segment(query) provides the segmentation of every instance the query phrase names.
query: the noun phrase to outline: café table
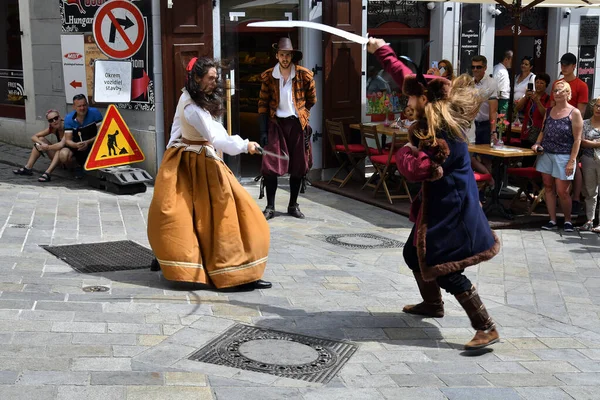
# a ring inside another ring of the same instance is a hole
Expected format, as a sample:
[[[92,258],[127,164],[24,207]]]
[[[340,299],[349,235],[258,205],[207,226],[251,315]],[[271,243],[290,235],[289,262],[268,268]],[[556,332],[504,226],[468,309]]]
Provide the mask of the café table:
[[[389,126],[386,126],[384,122],[367,122],[362,125],[371,126],[377,126],[377,133],[382,135],[381,145],[385,146],[387,137],[391,137],[396,133],[398,143],[408,142],[408,130],[405,128],[393,128]],[[360,123],[349,124],[350,129],[360,130]]]
[[[512,146],[504,145],[500,147],[492,147],[488,144],[468,144],[468,152],[473,153],[492,156],[492,172],[495,182],[495,186],[492,192],[492,199],[484,206],[484,212],[489,216],[497,213],[503,218],[512,220],[514,218],[509,211],[504,208],[500,202],[500,196],[501,185],[508,163],[509,158],[535,156],[538,154],[530,149],[516,147]]]

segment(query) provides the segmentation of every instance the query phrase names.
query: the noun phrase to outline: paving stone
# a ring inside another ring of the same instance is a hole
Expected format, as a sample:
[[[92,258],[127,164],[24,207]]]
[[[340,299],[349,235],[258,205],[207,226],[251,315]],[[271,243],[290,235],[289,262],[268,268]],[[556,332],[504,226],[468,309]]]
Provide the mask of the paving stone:
[[[442,387],[447,385],[442,381],[434,374],[391,374],[390,377],[395,381],[398,386],[403,387]]]
[[[166,385],[171,386],[207,386],[207,382],[206,375],[198,373],[190,372],[165,372],[165,381]]]
[[[137,345],[137,336],[134,334],[129,334],[125,333],[121,334],[106,333],[102,334],[86,333],[73,333],[72,339],[72,343],[77,344],[91,345],[98,344],[125,345]]]
[[[564,383],[569,386],[600,386],[600,373],[595,373],[588,372],[584,373],[558,373],[554,376]]]
[[[558,388],[542,388],[537,387],[533,388],[516,388],[516,390],[519,394],[524,400],[569,400],[573,398],[565,393],[562,389]]]
[[[88,373],[84,372],[69,372],[47,371],[23,371],[19,377],[16,383],[23,385],[85,385],[89,384],[90,378]]]
[[[23,400],[35,399],[38,400],[53,400],[56,398],[57,388],[53,386],[27,386],[25,391],[22,386],[18,386],[14,385],[12,386],[0,385],[0,399]]]
[[[600,386],[584,386],[574,387],[569,386],[560,388],[568,394],[575,400],[594,400],[598,398],[598,393],[600,389]]]
[[[576,368],[569,363],[565,361],[533,361],[529,362],[521,362],[520,364],[527,369],[534,373],[549,374],[554,374],[562,372],[579,372]]]
[[[172,386],[173,387],[156,387],[152,386],[148,387],[142,386],[131,386],[127,388],[127,400],[162,400],[166,399],[173,400],[188,400],[192,398],[196,400],[212,400],[213,398],[210,388],[198,387]]]
[[[71,369],[74,371],[131,371],[131,359],[115,358],[95,358],[83,357],[74,359],[72,361]]]
[[[104,386],[100,387],[92,386],[63,386],[65,385],[58,387],[57,400],[83,400],[81,399],[90,400],[126,400],[126,387],[116,387]]]
[[[520,387],[550,386],[560,386],[562,383],[550,374],[535,373],[537,374],[484,374],[483,377],[489,381],[493,386]]]
[[[382,398],[391,400],[404,399],[412,399],[445,400],[449,399],[438,389],[434,388],[406,388],[380,388],[379,391],[384,397]],[[381,397],[371,397],[374,399],[378,399]],[[339,399],[341,400],[344,398],[340,397]],[[361,397],[356,397],[357,400]]]
[[[521,398],[516,390],[508,388],[440,388],[440,391],[446,396],[448,400],[477,400],[481,399],[492,400],[521,400]]]
[[[162,373],[156,372],[143,372],[121,371],[116,372],[91,372],[91,385],[120,385],[124,386],[139,385],[147,386],[154,385],[164,385],[164,377]]]
[[[0,371],[0,385],[10,384],[14,384],[16,381],[19,375],[19,373],[14,371]]]

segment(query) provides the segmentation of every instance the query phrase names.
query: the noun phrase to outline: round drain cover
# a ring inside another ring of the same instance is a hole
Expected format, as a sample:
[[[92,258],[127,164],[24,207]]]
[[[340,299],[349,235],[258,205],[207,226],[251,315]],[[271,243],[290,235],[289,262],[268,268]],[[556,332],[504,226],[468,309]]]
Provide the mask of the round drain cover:
[[[378,246],[384,243],[383,239],[377,238],[358,236],[340,236],[337,240],[344,244],[354,245],[371,246]]]
[[[245,342],[239,346],[239,353],[252,360],[268,364],[285,365],[300,365],[309,363],[319,358],[319,353],[311,347],[307,345],[293,341],[286,340],[266,339],[258,339]]]
[[[110,288],[105,286],[87,286],[82,289],[85,292],[106,292],[110,290]]]

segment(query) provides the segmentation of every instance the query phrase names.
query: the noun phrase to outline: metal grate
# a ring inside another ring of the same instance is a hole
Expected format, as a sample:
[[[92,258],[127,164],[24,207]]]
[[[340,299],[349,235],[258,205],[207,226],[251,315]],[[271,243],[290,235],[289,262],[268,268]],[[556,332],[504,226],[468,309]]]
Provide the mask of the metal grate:
[[[326,242],[330,244],[352,249],[372,249],[395,248],[400,248],[404,246],[404,243],[396,240],[387,238],[379,235],[368,233],[357,233],[355,234],[344,234],[322,235],[309,235],[309,236]]]
[[[191,360],[265,373],[288,378],[320,383],[326,383],[331,380],[357,350],[357,346],[349,342],[336,341],[238,324],[236,324],[193,354],[188,358]],[[267,361],[272,359],[280,360],[279,363]]]
[[[84,244],[55,246],[50,246],[46,245],[40,246],[71,266],[76,271],[82,273],[93,273],[130,270],[143,269],[149,269],[154,259],[152,251],[132,241],[117,241],[113,242],[91,243]]]

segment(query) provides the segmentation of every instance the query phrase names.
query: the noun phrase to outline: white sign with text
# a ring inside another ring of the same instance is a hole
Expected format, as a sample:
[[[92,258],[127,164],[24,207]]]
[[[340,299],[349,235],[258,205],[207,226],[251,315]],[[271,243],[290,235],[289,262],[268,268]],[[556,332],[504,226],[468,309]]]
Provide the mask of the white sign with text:
[[[61,47],[64,83],[66,99],[67,104],[72,104],[74,95],[83,94],[88,97],[86,81],[86,75],[84,51],[84,37],[81,33],[76,35],[61,35]]]
[[[94,101],[100,103],[127,103],[131,101],[132,75],[132,63],[128,61],[96,60],[94,70]]]

